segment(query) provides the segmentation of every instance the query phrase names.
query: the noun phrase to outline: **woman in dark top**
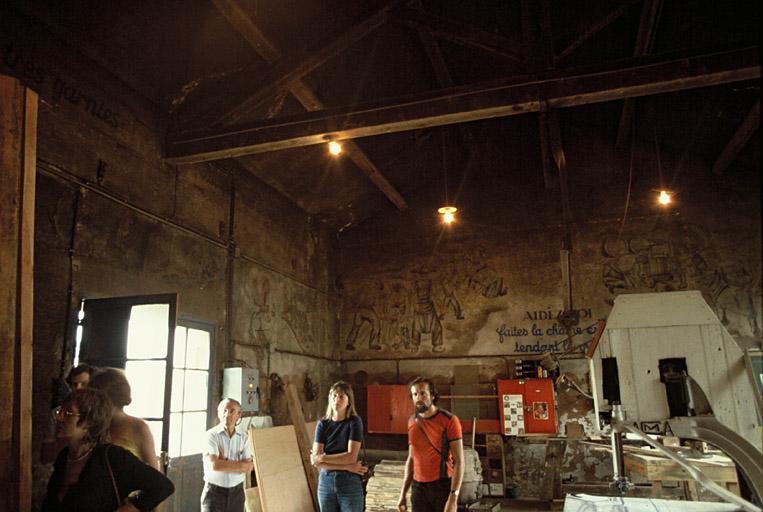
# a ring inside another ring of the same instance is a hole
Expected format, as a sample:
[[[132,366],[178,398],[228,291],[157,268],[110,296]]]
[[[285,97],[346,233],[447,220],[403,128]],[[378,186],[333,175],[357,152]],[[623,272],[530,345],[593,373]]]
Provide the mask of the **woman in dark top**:
[[[174,492],[174,485],[164,475],[142,462],[129,452],[117,446],[105,442],[111,421],[112,405],[107,395],[99,390],[85,388],[71,392],[56,411],[56,436],[65,440],[67,445],[59,454],[54,465],[54,472],[48,483],[47,493],[42,508],[43,512],[73,511],[92,512],[150,510]],[[126,500],[127,496],[136,491],[135,495]]]
[[[332,385],[328,395],[328,404],[325,416],[317,423],[311,457],[312,464],[321,469],[317,493],[321,512],[362,512],[364,508],[364,494],[360,476],[369,470],[357,460],[363,439],[363,424],[354,407],[354,397],[351,385],[341,380]]]

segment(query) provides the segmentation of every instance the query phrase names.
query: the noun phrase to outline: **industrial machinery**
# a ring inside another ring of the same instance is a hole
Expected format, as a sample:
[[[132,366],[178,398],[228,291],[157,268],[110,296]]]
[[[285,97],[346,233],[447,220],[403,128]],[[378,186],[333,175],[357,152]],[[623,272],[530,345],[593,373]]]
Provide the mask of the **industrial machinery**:
[[[761,427],[759,376],[749,374],[756,366],[750,363],[750,355],[739,346],[698,291],[622,295],[616,298],[600,343],[596,365],[596,412],[608,410],[611,415],[615,484],[622,492],[628,489],[622,461],[622,435],[630,432],[677,462],[706,489],[748,511],[759,511],[763,496],[763,431]],[[686,439],[705,441],[720,449],[735,462],[756,504],[748,502],[714,483],[677,453],[666,449],[646,434],[666,434]]]

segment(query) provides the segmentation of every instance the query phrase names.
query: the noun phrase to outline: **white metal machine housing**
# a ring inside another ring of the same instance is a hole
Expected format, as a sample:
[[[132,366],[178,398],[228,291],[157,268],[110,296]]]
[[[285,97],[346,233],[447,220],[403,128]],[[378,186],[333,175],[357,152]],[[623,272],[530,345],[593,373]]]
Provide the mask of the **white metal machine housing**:
[[[644,433],[660,434],[669,431],[679,437],[706,441],[723,450],[746,472],[754,491],[760,496],[763,485],[763,434],[757,409],[759,391],[752,386],[745,360],[745,354],[698,291],[620,295],[616,298],[597,352],[598,396],[598,409],[606,411],[617,400],[626,414],[626,423]]]
[[[241,405],[242,412],[258,412],[259,408],[259,371],[252,368],[232,367],[223,369],[223,397],[232,398],[239,401]]]

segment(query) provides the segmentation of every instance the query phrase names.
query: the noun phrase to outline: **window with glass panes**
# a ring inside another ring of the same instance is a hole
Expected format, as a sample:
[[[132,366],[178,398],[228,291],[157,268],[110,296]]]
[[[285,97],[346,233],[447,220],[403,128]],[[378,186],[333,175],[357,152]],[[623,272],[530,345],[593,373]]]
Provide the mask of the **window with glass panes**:
[[[207,428],[207,411],[211,337],[212,329],[197,325],[183,325],[182,320],[176,327],[175,333],[172,378],[172,392],[170,410],[169,457],[185,456],[202,452],[204,448],[204,433]]]
[[[169,304],[145,304],[131,306],[128,328],[125,373],[131,387],[132,402],[124,408],[126,413],[145,420],[153,435],[157,452],[161,450],[163,427],[165,383],[168,349],[167,342],[169,329],[168,322]]]

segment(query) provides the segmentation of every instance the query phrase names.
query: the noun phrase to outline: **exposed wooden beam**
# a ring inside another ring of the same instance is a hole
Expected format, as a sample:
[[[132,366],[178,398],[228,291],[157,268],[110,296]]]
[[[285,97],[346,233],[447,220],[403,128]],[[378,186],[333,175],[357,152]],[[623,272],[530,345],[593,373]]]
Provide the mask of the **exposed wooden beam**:
[[[0,505],[0,510],[32,510],[32,425],[33,289],[35,201],[38,95],[14,78],[0,74],[0,187],[0,306],[0,399],[3,405],[3,414],[0,420],[0,448],[3,454],[3,462],[0,466],[4,505]]]
[[[548,71],[554,68],[553,53],[553,39],[551,31],[549,6],[546,1],[534,0],[521,0],[521,13],[523,40],[526,51],[528,70],[535,73]],[[543,104],[538,116],[538,122],[539,144],[545,189],[554,189],[557,184],[557,177],[552,171],[552,156],[549,135],[550,123],[558,123],[558,116],[549,117],[545,103]]]
[[[633,56],[638,57],[650,55],[662,6],[662,0],[644,0]],[[635,107],[635,100],[628,98],[624,102],[620,118],[616,140],[616,148],[623,148],[629,139]]]
[[[402,0],[390,0],[386,5],[321,48],[316,51],[306,50],[298,54],[280,59],[269,70],[249,69],[231,82],[222,86],[228,89],[227,93],[218,95],[212,105],[200,108],[207,124],[215,126],[228,125],[238,122],[246,115],[292,82],[305,76],[371,32],[386,21],[388,11],[402,2]],[[247,23],[241,20],[239,15],[243,12],[240,5],[234,10],[229,7],[230,2],[225,2],[223,5],[232,16],[237,16],[237,23],[249,30],[254,24],[251,20]],[[259,89],[251,93],[252,83],[263,84]],[[265,37],[259,30],[251,32],[251,35]],[[205,117],[211,114],[211,118]]]
[[[541,80],[532,80],[521,83],[504,82],[457,88],[411,97],[392,104],[374,104],[361,108],[346,108],[312,113],[293,118],[270,121],[223,131],[207,131],[177,135],[167,143],[166,157],[170,162],[183,163],[206,161],[308,145],[324,143],[327,137],[342,140],[520,114],[540,111],[543,97],[549,108],[562,108],[756,79],[760,77],[759,48],[755,47],[670,60],[631,59],[618,69],[557,72],[557,76]]]
[[[605,14],[585,27],[575,27],[566,34],[560,37],[562,41],[573,35],[578,36],[563,50],[555,57],[557,63],[562,61],[595,35],[626,13],[631,6],[644,0],[625,0]]]
[[[721,176],[744,147],[759,127],[760,115],[760,101],[758,99],[733,136],[729,141],[714,164],[712,169],[713,173]]]
[[[263,59],[270,63],[278,61],[281,57],[281,53],[272,43],[259,28],[250,15],[248,10],[241,0],[212,0],[218,9],[239,32]],[[405,210],[408,206],[403,197],[379,170],[373,162],[354,141],[346,141],[345,148],[348,156],[355,164],[399,210]],[[324,105],[311,88],[300,79],[296,79],[289,83],[288,89],[307,111],[316,111],[326,109]]]
[[[436,37],[454,42],[458,44],[475,48],[495,54],[519,64],[523,63],[523,57],[517,43],[501,35],[485,31],[470,25],[453,21],[413,8],[398,9],[390,14],[390,18],[395,21],[421,31],[427,31]]]

